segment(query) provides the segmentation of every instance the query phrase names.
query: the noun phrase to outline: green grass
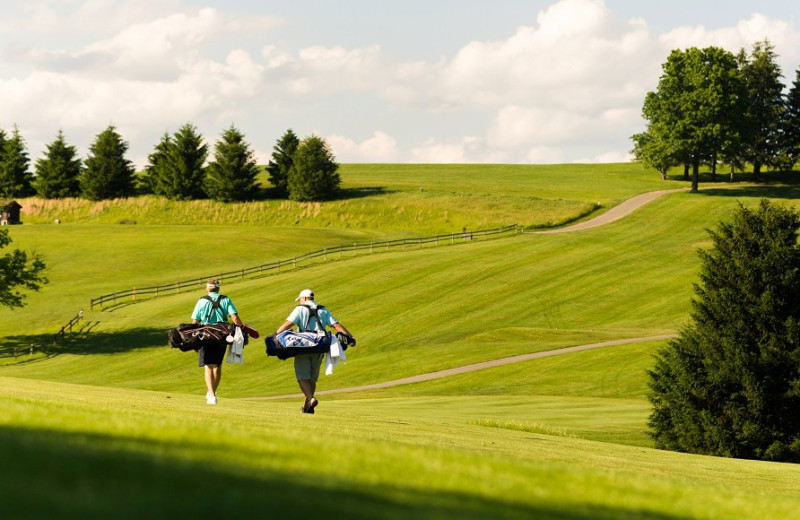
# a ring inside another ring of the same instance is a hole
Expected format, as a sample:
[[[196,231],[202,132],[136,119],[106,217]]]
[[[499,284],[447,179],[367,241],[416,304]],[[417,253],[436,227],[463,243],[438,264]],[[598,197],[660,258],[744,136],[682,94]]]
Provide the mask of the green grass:
[[[794,466],[691,456],[477,423],[451,416],[447,411],[471,409],[473,401],[407,402],[400,400],[376,400],[368,402],[325,402],[315,417],[299,415],[296,403],[259,403],[222,400],[218,407],[208,407],[199,399],[172,393],[127,391],[2,378],[0,432],[5,467],[0,480],[7,488],[27,490],[12,499],[6,493],[0,501],[9,518],[128,518],[213,517],[234,515],[285,518],[521,518],[798,518],[800,468]],[[538,404],[508,399],[476,404],[487,413],[498,406],[515,407],[520,415]],[[438,404],[441,414],[413,413]]]
[[[695,456],[653,450],[647,432],[646,371],[659,342],[624,345],[536,360],[385,390],[325,396],[315,417],[299,414],[299,400],[245,401],[234,398],[297,393],[290,362],[265,358],[260,340],[247,347],[243,366],[225,366],[218,407],[205,405],[202,377],[194,356],[166,348],[166,329],[186,319],[200,291],[168,295],[87,313],[86,331],[73,335],[57,350],[13,360],[9,349],[39,340],[58,313],[74,314],[76,304],[109,289],[164,282],[205,272],[243,267],[343,242],[421,233],[434,219],[400,232],[385,214],[371,228],[262,226],[102,224],[100,216],[83,224],[21,226],[11,230],[15,246],[40,250],[49,261],[52,284],[31,296],[25,310],[0,314],[0,441],[4,464],[0,484],[29,492],[0,499],[0,508],[11,518],[101,518],[257,516],[331,518],[800,518],[800,470],[797,466]],[[264,332],[274,331],[291,309],[298,290],[309,285],[360,340],[347,363],[319,382],[320,390],[380,382],[491,359],[604,340],[674,333],[686,322],[697,268],[696,249],[710,244],[705,230],[729,215],[739,203],[755,204],[763,195],[797,207],[800,194],[793,186],[767,186],[669,195],[608,226],[566,235],[525,235],[458,245],[354,255],[271,276],[228,283],[222,289],[234,299],[245,321]],[[497,197],[501,208],[535,192],[543,200],[611,200],[666,186],[653,173],[649,179],[626,167],[423,167],[367,165],[353,168],[346,182],[364,191],[383,186],[383,195],[409,201],[432,192],[470,198],[473,212],[482,215],[488,197]],[[430,179],[419,192],[420,178]]]

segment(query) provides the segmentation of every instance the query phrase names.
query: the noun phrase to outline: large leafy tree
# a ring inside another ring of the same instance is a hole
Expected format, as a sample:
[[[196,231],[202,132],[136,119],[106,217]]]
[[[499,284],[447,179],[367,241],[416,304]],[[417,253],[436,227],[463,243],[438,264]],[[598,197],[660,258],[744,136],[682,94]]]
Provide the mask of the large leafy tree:
[[[800,462],[800,297],[800,249],[797,242],[800,218],[796,212],[764,201],[755,210],[741,206],[730,221],[721,223],[716,231],[710,231],[714,247],[700,253],[701,265],[700,282],[696,284],[690,323],[679,336],[658,353],[654,369],[649,372],[653,410],[649,422],[657,447],[680,451],[734,457]]]
[[[128,149],[128,143],[124,141],[114,126],[111,125],[98,135],[90,148],[90,152],[85,162],[86,167],[81,178],[81,187],[83,196],[91,200],[100,200],[130,196],[134,194],[134,168],[131,162],[125,156]]]
[[[208,165],[208,175],[206,183],[206,192],[211,198],[225,202],[251,200],[255,197],[258,190],[258,184],[256,178],[259,172],[254,153],[244,135],[233,125],[223,132],[220,140],[215,143],[214,152],[214,160]]]
[[[299,145],[293,157],[294,164],[290,170],[288,180],[290,199],[297,201],[318,201],[332,198],[338,190],[341,181],[338,172],[339,165],[335,162],[335,158],[327,142],[319,136],[312,135],[303,139]]]
[[[32,181],[32,175],[29,169],[29,158],[24,138],[20,134],[19,129],[15,126],[11,136],[2,139],[2,153],[0,153],[0,197],[24,197],[33,194]]]
[[[35,255],[29,258],[26,252],[15,250],[0,257],[0,306],[13,308],[22,306],[25,295],[21,293],[19,289],[36,290],[48,282],[43,273],[46,267],[42,259]],[[0,250],[12,243],[8,230],[0,230]]]
[[[82,169],[82,161],[78,158],[76,147],[68,145],[64,137],[63,131],[59,131],[57,137],[52,143],[48,144],[44,156],[36,161],[35,168],[36,174],[33,184],[39,196],[46,198],[54,198],[75,197],[80,194],[80,186],[79,179]]]
[[[636,160],[640,162],[647,168],[652,168],[659,172],[663,180],[666,180],[669,169],[679,165],[675,151],[671,147],[670,140],[659,137],[663,134],[658,129],[656,125],[649,125],[646,132],[636,134],[631,138],[634,142],[634,148],[632,152]]]
[[[267,168],[269,176],[269,180],[272,184],[278,197],[285,198],[289,196],[288,181],[289,172],[293,164],[293,156],[299,146],[300,140],[292,129],[288,129],[282,137],[277,142],[273,149],[272,157]]]
[[[737,146],[744,112],[744,84],[741,78],[736,57],[728,51],[715,47],[700,49],[692,47],[686,50],[673,50],[662,67],[663,72],[656,91],[647,94],[643,108],[643,116],[648,122],[649,138],[665,153],[669,153],[676,162],[692,165],[692,189],[697,191],[699,165],[705,162],[715,165],[721,154]]]
[[[750,56],[742,66],[742,74],[746,88],[746,107],[743,137],[745,159],[753,165],[754,178],[759,179],[762,166],[778,166],[780,159],[780,136],[783,113],[785,109],[781,69],[777,63],[774,48],[768,40],[754,43]]]
[[[206,175],[205,162],[208,155],[208,148],[203,139],[192,124],[187,123],[171,137],[166,133],[149,157],[149,162],[146,171],[153,192],[171,199],[181,200],[203,198],[205,194],[203,188]]]

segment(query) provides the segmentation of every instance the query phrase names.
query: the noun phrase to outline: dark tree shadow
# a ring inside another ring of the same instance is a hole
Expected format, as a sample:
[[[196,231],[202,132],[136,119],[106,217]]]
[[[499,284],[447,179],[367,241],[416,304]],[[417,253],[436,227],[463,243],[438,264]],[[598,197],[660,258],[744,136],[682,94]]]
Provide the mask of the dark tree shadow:
[[[353,481],[316,474],[253,466],[246,472],[235,464],[226,464],[224,453],[197,460],[185,456],[187,448],[197,453],[207,447],[203,440],[159,441],[139,436],[113,436],[84,432],[68,432],[5,426],[0,428],[0,443],[5,453],[0,485],[18,492],[6,493],[0,500],[5,518],[107,519],[248,518],[313,519],[317,518],[358,520],[414,518],[418,520],[539,519],[576,520],[634,518],[646,520],[677,520],[681,517],[634,508],[600,506],[578,499],[572,504],[561,504],[545,498],[538,503],[525,502],[512,495],[505,501],[479,495],[368,482],[360,478]]]
[[[20,362],[42,360],[41,354],[35,357],[29,355],[31,345],[33,345],[35,354],[44,353],[46,358],[63,353],[67,353],[79,355],[112,354],[120,353],[143,348],[167,348],[168,342],[168,329],[142,327],[129,329],[124,331],[98,332],[94,330],[100,323],[96,321],[82,322],[82,327],[73,332],[66,334],[54,342],[54,336],[50,334],[42,335],[17,335],[0,338],[0,358],[13,358],[15,353]]]
[[[698,195],[719,197],[738,198],[759,198],[782,199],[789,200],[800,199],[800,184],[785,184],[766,184],[754,186],[743,186],[732,189],[718,188],[720,189],[705,187],[698,192]]]

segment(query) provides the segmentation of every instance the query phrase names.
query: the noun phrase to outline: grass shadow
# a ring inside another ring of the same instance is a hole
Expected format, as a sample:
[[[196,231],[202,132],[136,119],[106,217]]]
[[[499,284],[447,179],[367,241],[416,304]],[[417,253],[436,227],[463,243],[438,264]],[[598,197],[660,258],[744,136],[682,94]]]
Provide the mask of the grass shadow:
[[[79,355],[116,354],[144,348],[165,348],[168,344],[168,329],[141,327],[121,331],[103,332],[93,331],[101,323],[97,321],[86,321],[76,331],[66,334],[54,343],[52,334],[26,335],[17,335],[0,338],[0,362],[7,362],[16,359],[18,363],[39,361],[64,353]],[[32,356],[30,348],[32,344],[34,347]]]
[[[228,461],[223,454],[215,453],[204,459],[191,457],[191,453],[202,452],[203,440],[161,441],[135,436],[117,436],[4,426],[0,428],[0,451],[4,456],[0,485],[15,492],[0,495],[4,518],[107,519],[241,518],[324,519],[443,519],[540,519],[577,520],[627,518],[650,520],[677,520],[681,517],[622,507],[608,507],[578,502],[578,509],[543,499],[540,504],[530,504],[511,495],[508,500],[491,499],[477,494],[425,490],[418,487],[370,483],[361,478],[353,481],[317,474],[276,469],[274,465],[245,467]]]
[[[800,184],[782,184],[767,184],[737,187],[736,189],[730,189],[720,188],[718,189],[706,187],[698,192],[699,195],[707,196],[737,198],[762,198],[792,200],[800,199]]]

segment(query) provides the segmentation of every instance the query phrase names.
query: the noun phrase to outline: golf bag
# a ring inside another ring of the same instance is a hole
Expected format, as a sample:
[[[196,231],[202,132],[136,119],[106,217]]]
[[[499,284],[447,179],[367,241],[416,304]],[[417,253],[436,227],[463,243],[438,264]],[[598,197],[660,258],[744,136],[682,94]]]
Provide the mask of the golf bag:
[[[235,331],[235,325],[228,323],[221,323],[212,325],[188,324],[182,324],[175,328],[169,330],[168,336],[170,348],[177,348],[184,352],[192,350],[196,351],[207,345],[227,346],[227,338],[234,335]],[[245,343],[246,345],[248,336],[245,334]]]
[[[283,360],[293,357],[300,354],[325,353],[329,351],[332,339],[331,332],[301,332],[285,331],[277,335],[272,335],[265,338],[266,350],[267,356],[273,356]],[[355,346],[356,342],[352,336],[337,332],[336,337],[339,342],[341,348],[345,350],[349,347]]]

